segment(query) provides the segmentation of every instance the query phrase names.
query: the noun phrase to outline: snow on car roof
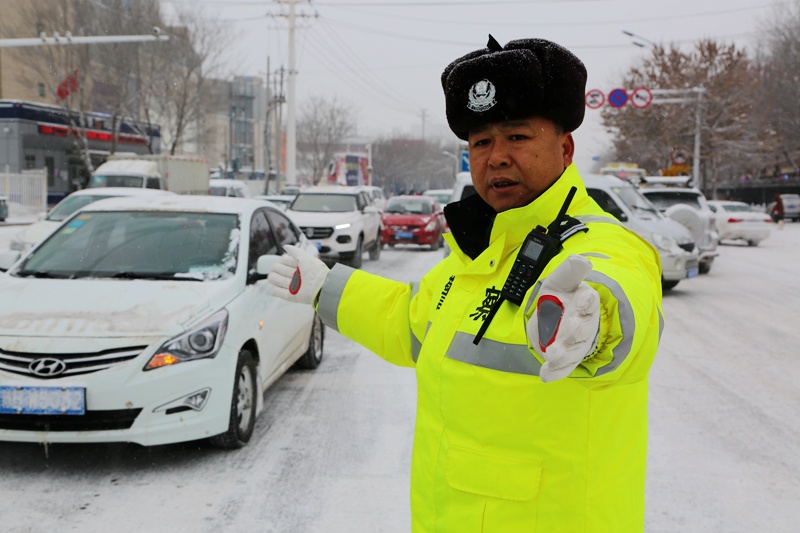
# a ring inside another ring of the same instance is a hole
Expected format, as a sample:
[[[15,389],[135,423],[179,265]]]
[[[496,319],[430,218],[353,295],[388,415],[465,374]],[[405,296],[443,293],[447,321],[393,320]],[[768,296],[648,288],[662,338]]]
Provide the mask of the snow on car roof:
[[[193,195],[176,195],[162,195],[144,198],[140,197],[118,197],[97,201],[83,208],[82,212],[95,211],[123,211],[127,210],[148,211],[176,211],[226,213],[243,213],[267,206],[264,201],[246,198]]]

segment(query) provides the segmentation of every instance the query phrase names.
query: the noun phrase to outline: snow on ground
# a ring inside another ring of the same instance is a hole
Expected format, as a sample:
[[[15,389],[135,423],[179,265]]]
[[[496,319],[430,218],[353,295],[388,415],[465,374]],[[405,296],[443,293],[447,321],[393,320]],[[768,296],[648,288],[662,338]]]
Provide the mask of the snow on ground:
[[[415,403],[414,371],[390,366],[360,347],[328,329],[324,363],[314,372],[290,371],[266,393],[266,407],[250,444],[239,452],[221,452],[198,442],[145,449],[134,445],[50,445],[48,453],[39,445],[0,442],[0,531],[29,532],[78,531],[82,533],[116,532],[292,532],[400,533],[410,531],[408,481]],[[710,274],[684,281],[664,296],[666,327],[659,352],[650,375],[650,436],[646,496],[646,532],[795,533],[800,521],[800,338],[797,333],[800,316],[800,223],[788,223],[756,248],[724,244]],[[405,281],[417,279],[441,257],[441,253],[398,248],[384,251],[379,262],[365,261],[363,269]],[[11,236],[21,228],[0,226],[0,249],[5,249]]]

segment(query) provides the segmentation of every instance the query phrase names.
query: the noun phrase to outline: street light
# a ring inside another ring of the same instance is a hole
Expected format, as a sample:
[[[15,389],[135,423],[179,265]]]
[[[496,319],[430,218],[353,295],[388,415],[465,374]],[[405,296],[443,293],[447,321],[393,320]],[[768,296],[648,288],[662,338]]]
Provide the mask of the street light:
[[[659,45],[651,40],[627,30],[621,30],[624,34],[634,39],[638,39],[631,42],[636,46],[641,47],[646,47],[648,44],[655,47]]]
[[[453,159],[454,161],[454,166],[456,175],[459,171],[459,164],[460,162],[459,157],[449,151],[443,150],[442,155],[446,156]]]

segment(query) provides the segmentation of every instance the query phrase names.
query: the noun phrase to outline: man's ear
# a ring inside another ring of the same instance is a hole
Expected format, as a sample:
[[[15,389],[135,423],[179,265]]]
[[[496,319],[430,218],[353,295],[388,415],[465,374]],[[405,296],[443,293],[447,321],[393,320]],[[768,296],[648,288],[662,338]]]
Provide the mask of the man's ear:
[[[574,154],[574,140],[572,136],[571,132],[564,132],[564,138],[562,142],[562,152],[564,164],[565,169],[572,163]]]

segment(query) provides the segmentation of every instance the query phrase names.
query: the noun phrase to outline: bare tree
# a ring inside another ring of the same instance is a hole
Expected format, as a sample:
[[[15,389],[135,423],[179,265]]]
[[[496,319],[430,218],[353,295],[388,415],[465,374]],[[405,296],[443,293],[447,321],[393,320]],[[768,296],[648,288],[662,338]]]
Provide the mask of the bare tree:
[[[162,145],[171,155],[184,145],[198,143],[204,134],[206,90],[210,79],[221,73],[224,67],[223,55],[233,36],[227,27],[219,18],[208,16],[194,6],[179,8],[174,24],[166,30],[170,36],[169,47],[157,47],[157,42],[142,46],[141,62],[138,67],[141,81],[140,113],[147,124],[161,124]]]
[[[797,97],[797,90],[800,85],[800,0],[793,3],[781,3],[775,5],[772,19],[767,23],[763,33],[763,40],[760,52],[760,63],[764,78],[763,102],[769,102],[769,120],[776,139],[781,142],[780,152],[785,155],[795,172],[800,171],[791,152],[796,156],[800,150],[800,101]]]
[[[701,123],[703,183],[697,185],[713,190],[721,176],[732,177],[750,167],[761,164],[765,156],[774,150],[763,106],[760,106],[762,77],[759,70],[745,52],[734,45],[721,44],[711,40],[700,40],[691,52],[682,52],[675,44],[669,47],[657,46],[640,65],[632,67],[624,77],[623,85],[630,88],[673,89],[703,88]],[[612,135],[616,159],[634,162],[654,173],[667,166],[671,149],[676,146],[693,146],[695,131],[695,101],[680,104],[651,105],[644,110],[629,106],[621,108],[607,107],[602,112],[603,123]]]
[[[373,165],[373,174],[375,183],[395,193],[406,192],[413,190],[420,192],[428,188],[451,188],[454,182],[454,162],[443,154],[445,143],[439,140],[426,140],[404,137],[392,137],[378,140],[372,143]]]
[[[335,98],[328,100],[314,95],[301,106],[297,126],[298,159],[309,169],[313,184],[324,176],[324,170],[332,158],[335,151],[347,137],[355,131],[356,124],[352,109]]]

